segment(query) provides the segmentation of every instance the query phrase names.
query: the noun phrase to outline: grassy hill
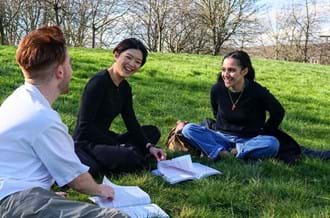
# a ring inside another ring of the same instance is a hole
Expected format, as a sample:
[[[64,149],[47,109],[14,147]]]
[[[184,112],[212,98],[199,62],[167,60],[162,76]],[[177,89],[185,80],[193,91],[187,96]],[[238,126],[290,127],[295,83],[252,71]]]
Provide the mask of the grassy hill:
[[[174,185],[169,185],[159,178],[153,176],[147,172],[119,175],[109,175],[110,179],[119,184],[126,185],[137,185],[149,193],[153,202],[157,204],[173,217],[330,217],[330,163],[325,161],[303,157],[301,161],[294,166],[288,166],[275,160],[270,160],[253,163],[248,163],[235,159],[227,159],[214,162],[193,156],[194,161],[198,161],[223,171],[223,175],[210,177],[206,179]],[[160,146],[163,146],[168,132],[178,119],[199,122],[206,117],[211,117],[211,112],[209,100],[209,91],[211,86],[216,80],[217,75],[221,67],[221,57],[180,54],[169,54],[151,53],[146,64],[141,71],[135,74],[129,81],[133,89],[135,110],[141,124],[153,124],[160,127],[162,134]],[[257,81],[268,88],[279,100],[286,110],[286,115],[281,127],[295,138],[301,144],[317,149],[330,149],[330,90],[329,86],[330,78],[330,67],[326,66],[257,59],[253,59]],[[113,58],[111,51],[72,48],[70,51],[74,72],[71,84],[71,93],[65,96],[61,96],[53,106],[61,115],[64,122],[68,125],[71,132],[74,128],[81,94],[85,84],[92,75],[112,64]],[[24,82],[21,73],[15,62],[15,47],[0,47],[0,103],[17,87]],[[125,130],[122,120],[117,118],[112,129],[119,132]],[[70,191],[70,198],[88,201],[87,196]],[[169,158],[178,154],[168,153]]]

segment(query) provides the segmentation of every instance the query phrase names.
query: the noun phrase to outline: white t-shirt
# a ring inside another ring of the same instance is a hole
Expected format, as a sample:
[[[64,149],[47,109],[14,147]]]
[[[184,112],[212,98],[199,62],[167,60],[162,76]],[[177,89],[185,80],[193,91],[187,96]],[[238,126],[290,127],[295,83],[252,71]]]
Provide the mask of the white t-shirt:
[[[25,84],[14,91],[3,103],[0,107],[0,200],[13,193],[35,187],[41,187],[49,190],[55,180],[60,187],[67,184],[80,175],[88,171],[88,167],[82,164],[74,152],[74,144],[67,127],[62,121],[58,113],[52,109],[48,101],[36,87],[30,84]]]

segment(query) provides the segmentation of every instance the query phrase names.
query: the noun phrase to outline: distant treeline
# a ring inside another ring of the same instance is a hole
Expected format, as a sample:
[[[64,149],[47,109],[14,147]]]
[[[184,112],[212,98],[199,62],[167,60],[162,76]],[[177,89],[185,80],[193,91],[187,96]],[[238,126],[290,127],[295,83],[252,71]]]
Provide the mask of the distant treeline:
[[[42,25],[60,25],[65,33],[69,45],[76,47],[101,47],[108,48],[112,46],[124,37],[137,37],[144,41],[150,51],[183,53],[210,54],[216,55],[222,53],[224,46],[239,49],[245,49],[252,46],[266,47],[272,43],[271,57],[277,58],[280,53],[284,55],[283,49],[288,46],[293,56],[288,53],[285,59],[305,62],[310,61],[309,49],[311,44],[322,42],[317,31],[320,26],[330,21],[324,19],[329,10],[319,11],[322,6],[319,2],[307,0],[300,4],[293,4],[282,9],[280,14],[274,19],[266,19],[269,8],[258,0],[124,0],[0,0],[0,45],[17,45],[21,38],[30,31]]]

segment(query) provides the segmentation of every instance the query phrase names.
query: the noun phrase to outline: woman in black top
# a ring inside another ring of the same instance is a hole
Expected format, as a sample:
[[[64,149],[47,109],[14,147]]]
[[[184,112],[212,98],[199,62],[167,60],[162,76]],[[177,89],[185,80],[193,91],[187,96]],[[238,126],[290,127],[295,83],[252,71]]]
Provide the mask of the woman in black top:
[[[226,156],[232,153],[238,158],[245,158],[255,159],[272,157],[276,156],[279,149],[279,142],[275,137],[267,135],[265,133],[277,128],[280,124],[284,116],[285,111],[279,102],[270,92],[255,81],[255,73],[249,55],[242,51],[235,51],[226,55],[223,60],[222,70],[217,82],[211,89],[211,104],[214,115],[216,119],[216,131],[211,130],[199,125],[193,124],[186,124],[182,130],[182,133],[188,141],[214,160],[221,156]],[[270,114],[266,121],[266,112]]]
[[[117,45],[113,51],[115,62],[111,67],[100,72],[90,79],[85,88],[83,93],[76,127],[74,133],[74,137],[76,148],[76,152],[83,163],[90,166],[90,173],[95,176],[105,172],[130,172],[138,169],[147,168],[148,164],[146,158],[149,154],[158,160],[164,159],[165,155],[162,149],[155,147],[160,137],[160,132],[156,126],[140,126],[134,112],[132,100],[132,92],[129,83],[125,80],[139,70],[145,64],[148,53],[144,45],[139,40],[132,38],[124,40]],[[120,113],[128,131],[126,134],[118,134],[109,130],[112,122]]]

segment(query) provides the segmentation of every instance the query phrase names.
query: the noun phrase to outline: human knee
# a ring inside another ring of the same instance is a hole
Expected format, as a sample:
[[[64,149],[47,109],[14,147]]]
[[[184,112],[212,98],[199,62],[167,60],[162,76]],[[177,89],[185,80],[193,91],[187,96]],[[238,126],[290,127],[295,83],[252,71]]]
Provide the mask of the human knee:
[[[105,213],[104,217],[109,218],[128,218],[129,216],[125,213],[124,213],[121,211],[117,209],[111,208],[103,208],[104,211],[105,209]]]
[[[121,163],[121,164],[124,170],[125,167],[127,169],[123,171],[132,172],[133,172],[137,170],[147,169],[148,167],[148,165],[146,159],[141,155],[134,151],[130,151],[132,152],[127,152],[125,158],[122,159],[126,160]]]
[[[150,126],[152,134],[151,133],[152,137],[150,137],[152,141],[153,144],[157,144],[161,136],[161,133],[159,128],[155,126]]]
[[[189,123],[185,125],[182,130],[182,134],[186,137],[188,138],[192,136],[200,126],[196,124],[190,123]]]
[[[268,152],[273,156],[277,155],[277,154],[279,150],[280,144],[277,138],[272,136],[268,136],[267,138]]]
[[[142,126],[142,128],[144,132],[144,133],[148,139],[152,144],[157,144],[161,136],[161,134],[160,130],[157,126],[151,125],[144,125],[146,126]]]

